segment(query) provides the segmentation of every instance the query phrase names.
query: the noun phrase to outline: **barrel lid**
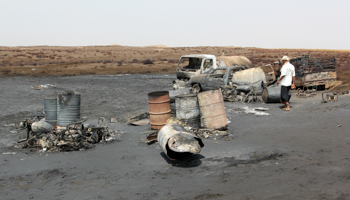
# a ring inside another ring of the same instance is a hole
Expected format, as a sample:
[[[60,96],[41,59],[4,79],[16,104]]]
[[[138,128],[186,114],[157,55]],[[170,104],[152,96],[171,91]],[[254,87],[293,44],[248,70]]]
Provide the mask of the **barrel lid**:
[[[170,94],[169,93],[169,91],[156,91],[154,92],[148,93],[148,96],[162,96]]]
[[[197,97],[197,94],[193,93],[191,94],[186,94],[178,95],[174,98],[180,98],[193,97]]]

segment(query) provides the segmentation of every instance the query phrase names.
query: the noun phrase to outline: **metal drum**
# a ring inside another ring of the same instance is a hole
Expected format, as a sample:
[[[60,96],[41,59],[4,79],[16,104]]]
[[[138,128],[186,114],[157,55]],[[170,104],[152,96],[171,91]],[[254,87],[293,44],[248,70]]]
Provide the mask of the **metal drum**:
[[[44,99],[45,118],[45,121],[50,124],[55,128],[57,128],[57,95],[52,95],[50,96],[46,96]]]
[[[159,130],[160,129],[166,124],[166,122],[171,116],[170,100],[168,91],[155,91],[157,92],[152,92],[148,94],[149,111],[151,128]]]
[[[194,128],[200,128],[200,114],[198,101],[197,94],[187,94],[183,95],[180,95],[176,96],[175,100],[176,108],[176,117],[190,126]]]
[[[78,93],[74,91],[64,91],[58,95],[57,115],[58,121],[58,126],[62,127],[66,127],[67,125],[72,123],[77,120],[80,119],[80,100],[81,95]]]
[[[262,98],[265,103],[278,103],[282,102],[280,100],[281,87],[279,86],[271,86],[273,87],[268,87],[264,88],[262,94]]]
[[[233,74],[232,79],[233,82],[244,83],[248,83],[246,84],[257,82],[255,81],[262,80],[265,84],[266,82],[266,77],[264,71],[259,67],[255,68],[252,68],[236,72]]]
[[[185,88],[181,89],[175,90],[170,90],[169,93],[170,100],[171,102],[175,102],[175,100],[176,96],[186,94],[190,94],[190,88]]]
[[[211,90],[203,92],[198,94],[198,99],[200,110],[201,117],[202,121],[202,124],[204,128],[212,129],[223,130],[227,129],[228,123],[225,107],[222,96],[221,89],[217,89],[219,90]]]

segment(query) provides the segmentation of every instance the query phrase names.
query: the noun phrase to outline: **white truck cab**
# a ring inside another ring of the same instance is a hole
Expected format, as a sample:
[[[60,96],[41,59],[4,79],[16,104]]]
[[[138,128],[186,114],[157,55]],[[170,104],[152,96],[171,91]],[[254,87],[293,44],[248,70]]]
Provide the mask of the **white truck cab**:
[[[180,58],[176,72],[177,78],[181,80],[182,79],[189,79],[192,75],[197,74],[201,74],[208,73],[212,68],[215,69],[217,68],[216,63],[216,58],[214,55],[200,54],[192,54],[190,55],[185,55]]]
[[[215,69],[218,67],[216,63],[216,59],[215,55],[203,54],[191,54],[189,55],[184,55],[179,59],[178,66],[176,70],[176,72],[177,80],[173,81],[173,88],[176,89],[180,89],[184,87],[185,87],[186,83],[193,75],[210,73],[211,69]]]

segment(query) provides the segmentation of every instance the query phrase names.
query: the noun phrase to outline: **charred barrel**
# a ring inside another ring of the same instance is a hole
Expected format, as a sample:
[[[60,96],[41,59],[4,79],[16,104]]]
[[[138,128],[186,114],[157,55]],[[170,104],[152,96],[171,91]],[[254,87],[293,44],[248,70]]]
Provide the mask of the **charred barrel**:
[[[52,95],[50,96],[46,96],[44,99],[45,118],[45,121],[50,124],[55,128],[57,127],[57,95]]]
[[[264,88],[262,94],[262,98],[265,103],[280,103],[281,86],[273,86],[272,87],[268,87]]]
[[[63,127],[67,126],[67,125],[72,123],[77,120],[80,119],[80,99],[81,95],[78,93],[74,91],[62,91],[58,96],[58,105],[57,110],[58,122],[58,126]]]
[[[211,90],[199,93],[198,98],[201,116],[202,122],[202,127],[210,129],[223,130],[227,129],[228,123],[225,107],[222,95],[221,89],[217,89],[219,90]]]
[[[201,139],[193,135],[185,130],[181,125],[177,124],[167,124],[161,128],[158,134],[157,139],[159,144],[167,156],[171,160],[180,160],[178,161],[187,160],[193,153],[199,153],[204,145]]]
[[[186,95],[182,95],[176,96],[175,100],[176,108],[176,117],[185,123],[194,128],[200,128],[200,114],[198,101],[197,94],[184,94]]]
[[[148,98],[149,110],[151,129],[161,129],[166,123],[166,122],[171,116],[170,100],[168,91],[155,91],[157,92],[152,92],[148,94]]]

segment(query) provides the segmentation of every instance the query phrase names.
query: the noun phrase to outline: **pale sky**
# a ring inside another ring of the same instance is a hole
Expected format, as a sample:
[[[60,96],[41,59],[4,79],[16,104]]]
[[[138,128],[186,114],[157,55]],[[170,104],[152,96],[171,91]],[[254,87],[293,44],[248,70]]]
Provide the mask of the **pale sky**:
[[[213,46],[229,46],[275,48],[340,49],[350,49],[350,0],[243,0],[237,1],[231,0],[119,0],[0,0],[0,46],[32,46],[40,45],[75,46],[89,46],[119,44],[125,46],[137,46],[164,45],[172,47]]]

